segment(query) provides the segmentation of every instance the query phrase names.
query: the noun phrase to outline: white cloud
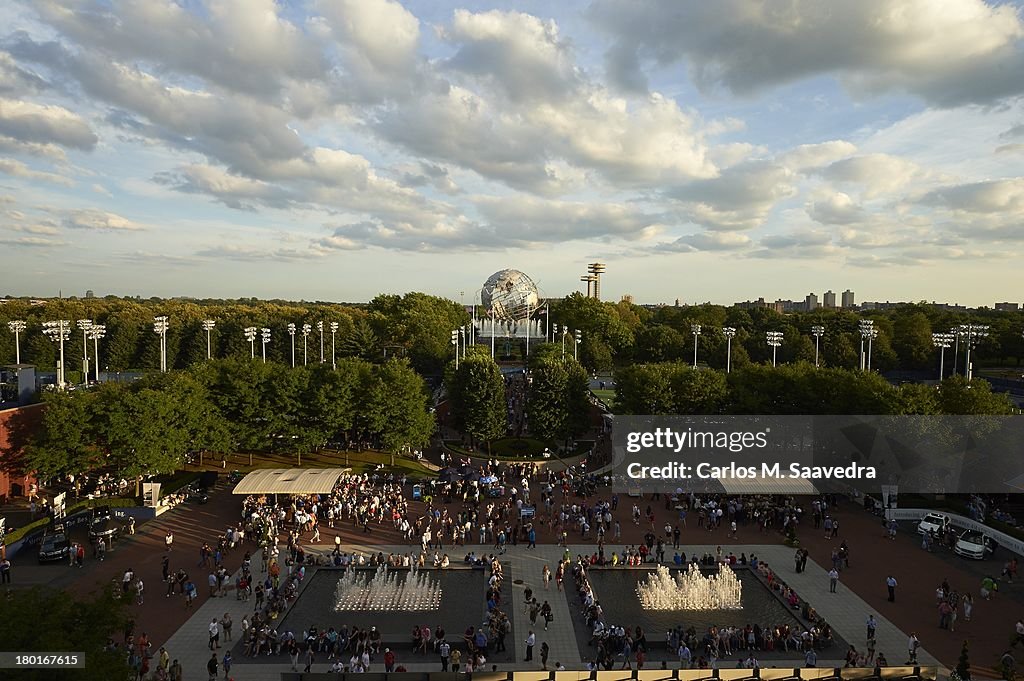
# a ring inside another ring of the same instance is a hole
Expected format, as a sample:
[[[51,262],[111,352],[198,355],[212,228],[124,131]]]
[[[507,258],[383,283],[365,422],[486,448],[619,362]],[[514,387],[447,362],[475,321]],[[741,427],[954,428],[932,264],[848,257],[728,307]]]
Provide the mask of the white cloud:
[[[60,185],[69,186],[73,185],[72,180],[61,175],[44,171],[37,171],[30,168],[26,165],[18,160],[7,158],[0,158],[0,173],[4,173],[27,180],[38,180]]]
[[[853,184],[863,189],[862,193],[865,198],[871,199],[892,193],[903,188],[912,181],[926,177],[926,172],[915,163],[903,158],[886,154],[870,154],[836,161],[819,172],[826,178],[836,182]]]
[[[90,150],[96,145],[98,139],[87,123],[78,115],[62,107],[53,105],[41,105],[25,101],[19,101],[0,98],[0,135],[24,142],[46,144],[53,143],[72,148]]]
[[[63,226],[70,229],[78,229],[98,231],[137,231],[146,229],[146,226],[123,217],[114,213],[97,209],[78,209],[67,212],[63,220]]]
[[[696,181],[671,191],[668,195],[679,200],[682,213],[689,219],[712,230],[748,230],[762,225],[776,204],[781,200],[795,195],[797,190],[793,183],[793,175],[789,170],[772,162],[756,161],[725,169],[717,178]]]
[[[862,0],[857,2],[823,3],[813,0],[771,1],[725,0],[714,3],[679,3],[674,0],[596,0],[589,13],[616,43],[607,52],[608,72],[625,87],[646,87],[641,68],[646,61],[665,66],[685,61],[692,79],[705,90],[720,84],[739,94],[752,94],[767,87],[825,74],[837,74],[851,91],[859,94],[901,89],[940,105],[992,101],[1024,92],[1024,50],[1024,27],[1014,5],[989,5],[981,0],[946,0],[938,10],[932,0]]]
[[[844,140],[835,140],[822,143],[800,145],[782,155],[778,160],[781,164],[795,171],[803,171],[823,167],[840,159],[854,154],[857,150],[856,145]]]
[[[657,246],[657,250],[672,252],[722,251],[732,251],[745,249],[751,242],[750,237],[745,234],[734,232],[705,232],[681,236],[673,242],[662,243]]]

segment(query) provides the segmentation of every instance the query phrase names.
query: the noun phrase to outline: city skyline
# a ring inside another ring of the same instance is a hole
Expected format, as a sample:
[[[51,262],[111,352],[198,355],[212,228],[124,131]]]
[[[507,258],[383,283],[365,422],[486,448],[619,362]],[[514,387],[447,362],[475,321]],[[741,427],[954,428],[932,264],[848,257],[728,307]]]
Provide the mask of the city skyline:
[[[595,260],[609,264],[601,285],[605,301],[631,294],[638,303],[769,300],[853,289],[859,300],[941,301],[974,307],[1024,298],[1018,273],[1024,229],[1024,31],[1021,4],[952,0],[939,13],[928,3],[894,0],[839,4],[596,0],[560,3],[218,0],[37,2],[0,6],[0,143],[0,294],[52,296],[59,290],[123,295],[366,301],[376,294],[420,290],[469,303],[489,273],[509,267],[527,272],[549,298],[587,289],[578,279]]]

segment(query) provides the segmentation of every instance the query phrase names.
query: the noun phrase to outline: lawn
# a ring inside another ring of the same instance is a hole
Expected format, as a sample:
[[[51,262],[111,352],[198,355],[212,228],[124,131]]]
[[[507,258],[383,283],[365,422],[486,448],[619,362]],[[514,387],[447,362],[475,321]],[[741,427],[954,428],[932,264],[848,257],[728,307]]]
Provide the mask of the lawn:
[[[610,409],[614,409],[615,393],[615,389],[592,389],[591,393],[607,405]]]

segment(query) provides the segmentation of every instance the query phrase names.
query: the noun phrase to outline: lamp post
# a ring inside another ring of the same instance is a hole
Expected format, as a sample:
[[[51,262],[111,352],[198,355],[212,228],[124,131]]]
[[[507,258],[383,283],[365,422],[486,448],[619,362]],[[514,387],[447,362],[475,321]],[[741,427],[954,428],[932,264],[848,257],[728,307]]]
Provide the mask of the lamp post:
[[[93,321],[89,319],[81,319],[76,322],[78,329],[82,331],[83,335],[82,369],[83,371],[83,383],[87,383],[89,370],[88,345],[88,331],[93,326]]]
[[[161,372],[167,372],[167,358],[166,360],[167,350],[166,335],[169,328],[168,316],[156,316],[154,319],[154,331],[160,338],[160,366]]]
[[[451,330],[451,343],[454,348],[455,352],[455,368],[458,372],[459,364],[459,330]]]
[[[267,363],[266,362],[266,345],[270,342],[271,338],[271,329],[263,327],[265,328],[261,328],[261,344],[263,364]]]
[[[316,326],[319,332],[320,340],[320,362],[322,365],[325,361],[324,346],[324,321],[319,321]]]
[[[291,338],[291,365],[293,369],[295,366],[295,343],[296,325],[293,323],[289,323],[287,326],[287,331]]]
[[[956,338],[956,334],[950,333],[932,333],[933,346],[940,348],[940,360],[939,379],[941,382],[944,378],[944,351],[953,344]]]
[[[247,341],[250,342],[251,350],[251,359],[255,359],[255,341],[257,334],[257,327],[246,327],[244,330],[244,336]]]
[[[304,366],[308,364],[307,341],[308,337],[312,329],[311,325],[307,324],[303,324],[301,329],[303,338],[303,350]]]
[[[331,346],[332,354],[332,369],[336,369],[336,334],[339,328],[339,322],[331,322],[330,327],[332,342]]]
[[[777,348],[782,345],[782,340],[784,335],[783,332],[777,331],[768,331],[766,334],[766,339],[767,343],[772,349],[773,356],[772,354],[773,367],[777,366],[776,359]]]
[[[972,380],[973,376],[973,369],[970,358],[971,350],[979,340],[988,336],[990,325],[967,324],[961,326],[965,337],[966,350],[965,351],[965,375],[968,381]]]
[[[71,329],[69,320],[58,320],[43,323],[43,333],[53,341],[59,343],[59,359],[57,369],[57,378],[58,388],[63,390],[65,386],[64,373],[64,342],[69,339]]]
[[[88,332],[88,338],[94,341],[94,353],[93,358],[95,379],[96,383],[99,383],[99,376],[100,366],[98,350],[98,341],[105,337],[106,329],[105,325],[96,325],[94,324]]]
[[[694,339],[694,353],[693,368],[697,369],[698,345],[698,339],[701,334],[701,328],[702,328],[700,324],[691,324],[691,331],[693,335]]]
[[[576,330],[573,335],[574,341],[574,352],[573,354],[574,360],[578,361],[578,347],[581,342],[582,338],[582,333],[580,330]]]
[[[208,319],[202,322],[202,329],[206,332],[207,344],[207,358],[208,360],[212,358],[212,350],[211,333],[217,324],[214,320]]]
[[[565,357],[565,337],[569,330],[566,325],[562,325],[561,329],[562,359],[564,363]],[[557,324],[556,329],[557,331]]]
[[[819,367],[819,345],[821,336],[825,334],[825,328],[821,325],[815,325],[810,328],[815,338],[815,367]]]
[[[20,365],[20,333],[25,331],[27,326],[25,321],[21,320],[8,321],[8,329],[15,335],[16,355],[16,361],[15,363]]]
[[[873,338],[876,333],[874,330],[874,321],[869,319],[864,319],[859,321],[858,328],[861,337],[860,360],[860,369],[863,371],[869,368],[870,362],[867,358],[868,357],[865,353],[865,341]]]
[[[727,340],[727,373],[731,373],[731,342],[736,334],[736,329],[733,327],[722,327],[723,334]]]

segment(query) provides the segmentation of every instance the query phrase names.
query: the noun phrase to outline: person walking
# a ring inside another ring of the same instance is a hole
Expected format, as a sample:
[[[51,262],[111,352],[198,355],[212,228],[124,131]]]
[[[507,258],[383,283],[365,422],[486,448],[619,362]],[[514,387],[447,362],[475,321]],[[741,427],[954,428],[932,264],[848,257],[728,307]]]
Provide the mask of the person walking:
[[[233,661],[230,650],[227,650],[224,655],[221,663],[224,670],[225,675],[225,679],[229,679],[229,674],[231,666]]]
[[[438,647],[441,664],[441,672],[447,672],[448,670],[450,655],[450,646],[446,641],[442,641]]]
[[[0,562],[0,583],[5,584],[11,584],[11,563],[5,556]]]
[[[214,652],[208,662],[207,667],[209,677],[209,681],[216,681],[218,676],[219,668],[219,664],[216,653]]]
[[[549,586],[552,576],[549,566],[545,564],[542,571],[542,581],[544,590],[548,590]]]
[[[460,650],[456,648],[457,649],[452,650],[450,656],[450,661],[451,671],[454,673],[458,673],[459,671],[461,660],[461,654]]]
[[[886,579],[886,583],[888,592],[888,602],[895,602],[896,597],[895,592],[898,583],[895,577],[890,574]]]
[[[541,643],[540,656],[542,664],[542,669],[546,671],[547,669],[547,663],[549,656],[549,646],[546,641]]]
[[[915,665],[918,663],[917,658],[917,651],[920,646],[920,641],[913,631],[908,638],[908,658],[907,665],[911,664]]]
[[[533,631],[530,630],[527,637],[525,641],[526,648],[526,652],[525,661],[533,661],[533,649],[536,641],[536,637]]]
[[[137,600],[137,604],[141,606],[144,604],[144,583],[141,577],[137,581],[135,585]]]
[[[828,573],[829,581],[829,589],[830,593],[836,593],[837,589],[837,585],[839,577],[839,573],[834,566]]]
[[[209,648],[211,651],[220,647],[219,643],[220,627],[217,619],[213,618],[208,628],[209,634]]]
[[[169,530],[167,530],[164,540],[165,546],[165,551],[170,552],[173,544],[174,537],[173,533]]]

